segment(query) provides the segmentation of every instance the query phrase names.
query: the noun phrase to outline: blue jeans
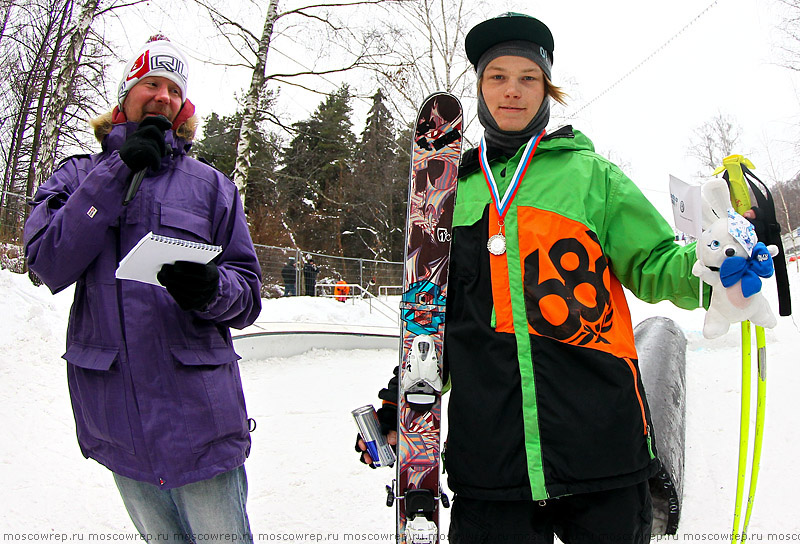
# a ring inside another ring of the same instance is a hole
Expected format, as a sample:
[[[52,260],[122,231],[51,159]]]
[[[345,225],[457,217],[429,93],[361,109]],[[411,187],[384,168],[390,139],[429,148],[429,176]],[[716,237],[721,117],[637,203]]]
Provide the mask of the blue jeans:
[[[160,489],[155,485],[126,478],[115,473],[114,478],[126,508],[137,530],[145,540],[156,542],[165,540],[184,543],[216,541],[235,543],[241,542],[250,543],[252,539],[246,508],[247,483],[244,465],[210,479],[167,490]]]

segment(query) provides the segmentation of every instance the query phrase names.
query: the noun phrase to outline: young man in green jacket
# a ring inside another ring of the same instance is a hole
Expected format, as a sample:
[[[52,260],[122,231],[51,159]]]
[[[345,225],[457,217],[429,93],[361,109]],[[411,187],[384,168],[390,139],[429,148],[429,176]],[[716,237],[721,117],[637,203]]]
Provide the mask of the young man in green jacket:
[[[622,286],[649,303],[667,299],[688,310],[698,306],[698,283],[690,271],[696,259],[693,246],[675,245],[672,229],[620,168],[595,153],[590,139],[568,126],[547,134],[550,98],[563,103],[564,93],[550,81],[554,44],[550,30],[538,20],[521,14],[508,14],[479,23],[466,37],[466,52],[478,75],[478,117],[485,131],[479,148],[468,151],[462,159],[454,213],[444,350],[445,369],[451,386],[448,411],[449,429],[445,455],[449,487],[457,494],[451,516],[450,542],[504,542],[516,538],[534,542],[552,542],[555,533],[566,543],[620,540],[645,543],[651,538],[652,510],[648,481],[658,468],[650,416],[639,373],[631,320]],[[397,378],[379,395],[385,402],[378,415],[388,430],[396,419]]]

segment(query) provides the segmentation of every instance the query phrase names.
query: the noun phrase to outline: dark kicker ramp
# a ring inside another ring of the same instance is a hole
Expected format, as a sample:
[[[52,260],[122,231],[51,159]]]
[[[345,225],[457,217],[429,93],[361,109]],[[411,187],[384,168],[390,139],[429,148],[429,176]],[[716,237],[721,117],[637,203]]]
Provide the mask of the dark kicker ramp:
[[[680,517],[682,500],[685,446],[686,383],[685,370],[687,341],[682,331],[672,320],[660,316],[646,319],[635,327],[634,333],[641,375],[651,413],[651,425],[661,466],[660,472],[649,481],[653,502],[654,516],[652,534],[676,534]]]

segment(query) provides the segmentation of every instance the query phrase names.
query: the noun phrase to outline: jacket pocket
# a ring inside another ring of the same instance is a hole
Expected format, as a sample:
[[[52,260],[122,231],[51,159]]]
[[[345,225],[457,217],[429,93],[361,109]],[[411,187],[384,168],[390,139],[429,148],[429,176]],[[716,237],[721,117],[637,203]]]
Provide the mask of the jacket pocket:
[[[171,351],[176,363],[176,380],[181,405],[192,450],[199,453],[206,450],[210,444],[231,438],[242,439],[248,435],[247,415],[237,361],[238,357],[231,349],[219,350],[196,350],[172,347]]]
[[[63,357],[68,363],[68,381],[76,423],[78,437],[82,446],[91,450],[91,440],[98,440],[109,443],[134,455],[133,439],[128,414],[127,403],[129,392],[125,384],[125,377],[119,362],[119,351],[115,348],[102,348],[72,343]]]
[[[208,243],[212,243],[212,224],[210,220],[191,211],[175,207],[162,204],[160,207],[160,225],[166,230],[160,234],[179,236],[186,239],[186,233],[190,234],[189,238],[193,241],[198,241]]]
[[[477,276],[482,265],[488,264],[488,252],[486,248],[488,207],[484,206],[482,215],[471,217],[472,222],[464,222],[460,225],[454,225],[453,232],[453,241],[451,245],[449,276],[453,278],[473,279]]]

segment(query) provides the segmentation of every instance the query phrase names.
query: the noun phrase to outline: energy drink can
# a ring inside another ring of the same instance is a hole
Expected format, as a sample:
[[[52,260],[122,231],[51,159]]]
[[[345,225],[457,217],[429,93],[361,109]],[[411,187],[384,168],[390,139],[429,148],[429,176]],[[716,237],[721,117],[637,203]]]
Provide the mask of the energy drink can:
[[[388,443],[385,436],[380,431],[380,424],[375,410],[372,405],[366,405],[351,411],[355,420],[362,438],[367,448],[367,452],[373,461],[374,467],[392,466],[397,458],[392,448]]]

